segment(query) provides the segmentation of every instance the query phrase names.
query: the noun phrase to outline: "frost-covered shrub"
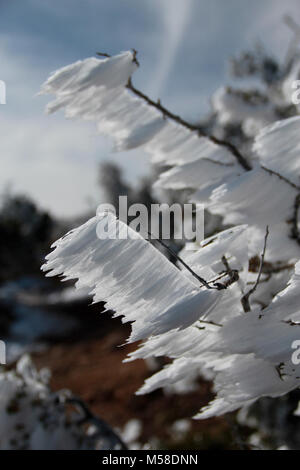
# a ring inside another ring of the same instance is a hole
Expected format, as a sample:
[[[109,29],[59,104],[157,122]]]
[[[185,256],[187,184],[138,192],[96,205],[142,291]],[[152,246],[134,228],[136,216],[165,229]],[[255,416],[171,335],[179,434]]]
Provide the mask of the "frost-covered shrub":
[[[207,210],[222,221],[215,234],[191,252],[185,249],[179,254],[190,269],[175,267],[138,234],[132,234],[133,240],[99,240],[95,230],[100,223],[109,233],[115,222],[113,215],[99,214],[57,241],[43,268],[50,275],[62,275],[67,279],[78,279],[77,287],[89,288],[95,302],[105,300],[108,307],[133,325],[129,341],[145,340],[141,346],[128,360],[166,355],[173,359],[172,363],[147,380],[139,393],[145,393],[160,387],[192,379],[199,374],[213,378],[217,396],[209,406],[201,410],[197,418],[206,418],[232,411],[251,404],[261,397],[277,397],[299,387],[300,367],[292,362],[292,343],[300,338],[300,226],[298,220],[300,201],[300,120],[297,107],[292,103],[292,79],[299,76],[300,63],[297,57],[280,69],[262,61],[254,64],[264,81],[259,90],[236,90],[226,87],[216,92],[212,100],[213,116],[208,122],[195,125],[180,118],[135,88],[131,76],[138,66],[135,52],[126,52],[116,56],[79,61],[54,73],[42,87],[42,93],[53,93],[57,98],[47,106],[48,112],[64,109],[67,118],[80,118],[96,122],[98,131],[113,137],[117,151],[140,147],[150,154],[154,165],[172,167],[161,173],[154,186],[161,189],[186,190],[191,201],[204,204]],[[116,221],[118,231],[122,233],[128,229],[121,221]]]

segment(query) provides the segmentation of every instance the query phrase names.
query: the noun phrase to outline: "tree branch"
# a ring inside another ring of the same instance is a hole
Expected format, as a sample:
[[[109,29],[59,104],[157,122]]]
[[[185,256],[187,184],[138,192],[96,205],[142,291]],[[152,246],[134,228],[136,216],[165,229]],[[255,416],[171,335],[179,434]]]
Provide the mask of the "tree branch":
[[[292,225],[291,238],[295,239],[299,245],[300,243],[300,235],[298,225],[298,217],[300,205],[300,194],[298,194],[295,199],[294,206],[294,210],[292,220],[291,219]]]
[[[223,327],[223,325],[215,322],[213,321],[202,320],[201,318],[197,321],[200,323],[201,323],[205,324],[219,327]]]
[[[254,293],[258,286],[262,274],[265,255],[267,243],[267,241],[269,234],[269,229],[267,225],[266,230],[266,234],[265,234],[263,250],[261,256],[260,265],[257,278],[255,283],[253,287],[242,297],[241,302],[245,312],[247,312],[251,311],[249,299],[252,294]]]
[[[226,148],[233,155],[245,171],[250,171],[252,168],[246,159],[241,153],[236,146],[229,142],[218,138],[212,135],[207,134],[200,130],[198,126],[190,123],[179,116],[173,113],[166,108],[161,104],[160,100],[155,101],[133,86],[131,78],[128,80],[127,89],[128,89],[137,96],[144,100],[148,105],[154,107],[161,112],[164,117],[167,117],[193,132],[196,132],[199,137],[204,137],[208,139],[212,142],[216,144]]]
[[[190,123],[179,116],[173,113],[166,108],[161,104],[160,100],[155,101],[150,98],[145,94],[136,88],[132,83],[131,77],[129,79],[126,88],[134,94],[145,101],[148,105],[155,108],[162,113],[163,117],[166,117],[176,122],[182,126],[188,129],[192,132],[196,132],[199,137],[204,137],[208,139],[212,142],[225,148],[233,155],[244,170],[250,171],[252,168],[248,161],[241,153],[235,145],[230,142],[218,138],[212,135],[207,134],[200,130],[198,126]],[[139,65],[139,63],[137,60],[137,52],[134,48],[132,51],[133,57],[133,62]],[[100,52],[95,53],[99,56],[108,58],[111,57],[109,54]]]
[[[225,148],[231,152],[238,162],[246,171],[250,171],[252,168],[248,161],[241,153],[235,145],[230,142],[205,133],[196,126],[186,121],[179,116],[171,112],[161,104],[160,99],[156,102],[154,101],[145,94],[133,86],[131,78],[130,78],[126,87],[131,91],[137,96],[144,100],[150,106],[154,107],[162,113],[164,117],[167,117],[193,132],[197,132],[199,137],[204,137],[208,139],[212,142]],[[284,181],[296,190],[300,191],[300,187],[281,174],[262,165],[259,165],[262,169],[272,175],[276,176],[280,179]]]
[[[171,255],[175,257],[192,275],[194,277],[205,287],[208,289],[215,289],[220,290],[216,287],[214,287],[210,286],[208,282],[203,278],[193,271],[182,259],[175,251],[160,239],[161,238],[154,237],[152,233],[148,232],[148,236],[149,234],[152,240],[153,239],[159,243],[171,253]]]
[[[133,85],[131,78],[129,78],[126,88],[143,100],[150,106],[155,108],[162,113],[163,117],[170,119],[191,131],[196,133],[200,137],[204,137],[216,144],[227,149],[235,158],[242,168],[246,171],[251,171],[252,167],[236,146],[230,142],[223,139],[220,139],[213,135],[207,134],[199,129],[199,127],[185,120],[178,115],[173,113],[161,104],[160,100],[155,101],[139,90]],[[300,191],[300,187],[279,173],[266,167],[261,164],[262,169],[284,181],[295,189]],[[139,63],[137,59],[137,51],[132,48],[133,62],[139,66]],[[108,53],[97,52],[96,54],[100,56],[109,58],[111,57]]]
[[[262,165],[261,164],[261,168],[265,171],[272,175],[274,175],[278,177],[280,179],[288,184],[295,189],[299,191],[300,191],[300,186],[297,185],[284,176],[277,172],[266,167]]]
[[[225,257],[221,258],[227,270],[222,273],[215,279],[208,281],[201,277],[194,271],[192,269],[176,252],[159,238],[158,237],[154,237],[152,233],[148,231],[148,235],[153,239],[159,243],[170,252],[170,254],[176,258],[192,275],[194,277],[202,284],[202,286],[208,288],[206,289],[224,290],[226,289],[235,282],[239,280],[239,274],[237,270],[232,270],[229,266],[227,261]],[[230,277],[227,281],[221,283],[215,282],[222,278],[227,275]]]

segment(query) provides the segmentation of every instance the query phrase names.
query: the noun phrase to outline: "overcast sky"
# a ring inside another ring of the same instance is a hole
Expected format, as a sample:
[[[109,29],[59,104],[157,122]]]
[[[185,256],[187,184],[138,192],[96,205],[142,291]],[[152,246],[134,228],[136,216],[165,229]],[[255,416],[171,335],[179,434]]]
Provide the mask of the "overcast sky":
[[[30,195],[43,207],[60,216],[81,214],[93,203],[102,202],[97,185],[98,162],[112,159],[122,166],[128,179],[132,182],[149,171],[148,157],[140,151],[117,154],[111,152],[111,141],[97,135],[93,124],[65,120],[61,114],[46,116],[43,109],[51,97],[36,96],[41,84],[53,70],[77,60],[92,56],[99,50],[113,54],[135,47],[139,52],[140,68],[134,77],[134,83],[155,98],[159,97],[172,110],[190,119],[196,119],[207,111],[209,95],[228,80],[226,73],[226,61],[228,57],[253,45],[258,39],[276,54],[283,56],[290,36],[289,30],[282,22],[283,15],[289,12],[300,24],[300,6],[298,0],[169,0],[0,0],[0,79],[7,83],[7,105],[0,105],[0,192],[10,187],[12,191]]]

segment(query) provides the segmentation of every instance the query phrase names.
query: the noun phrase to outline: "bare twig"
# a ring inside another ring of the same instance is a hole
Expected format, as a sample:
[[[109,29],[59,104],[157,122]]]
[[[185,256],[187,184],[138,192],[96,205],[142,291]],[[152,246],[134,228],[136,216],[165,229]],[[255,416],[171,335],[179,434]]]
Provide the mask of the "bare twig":
[[[215,322],[213,321],[211,321],[199,319],[198,321],[201,323],[202,323],[210,325],[219,327],[223,327],[223,325]]]
[[[229,279],[226,283],[226,285],[227,287],[235,282],[237,282],[239,279],[239,274],[238,270],[234,269],[231,268],[225,256],[223,256],[222,259],[222,261],[224,265],[226,270],[226,274],[228,274],[229,278]]]
[[[160,100],[155,101],[150,98],[145,94],[136,88],[132,83],[131,77],[129,79],[126,87],[134,94],[142,99],[150,106],[155,108],[162,113],[163,117],[166,117],[174,121],[193,132],[196,132],[199,137],[206,137],[212,142],[225,148],[233,155],[244,170],[248,171],[252,169],[252,168],[248,161],[241,153],[235,145],[230,142],[218,138],[212,135],[209,135],[200,130],[198,126],[190,123],[179,116],[173,113],[166,108],[162,105]],[[137,58],[137,51],[134,49],[132,49],[133,58],[133,62],[139,65]],[[100,52],[95,53],[102,57],[111,57],[109,54]]]
[[[291,320],[283,320],[280,322],[287,324],[291,326],[300,326],[300,323],[295,322]]]
[[[216,144],[226,148],[233,155],[244,170],[248,171],[252,169],[246,158],[240,152],[237,147],[230,142],[218,138],[212,135],[207,134],[200,130],[198,126],[194,125],[175,114],[170,111],[161,104],[160,100],[155,101],[133,86],[131,78],[128,81],[127,88],[137,96],[141,98],[150,106],[154,107],[162,113],[163,117],[167,117],[193,132],[196,132],[199,137],[206,137],[212,142]]]
[[[239,274],[237,270],[232,270],[229,266],[225,257],[222,258],[222,262],[224,258],[226,261],[226,270],[222,273],[216,278],[212,280],[208,281],[201,277],[190,268],[174,250],[165,243],[159,238],[154,236],[151,232],[148,232],[148,235],[153,239],[159,243],[170,252],[170,254],[176,258],[202,285],[204,287],[209,289],[222,290],[228,289],[227,288],[239,279]],[[221,283],[215,282],[225,277],[227,274],[230,279]],[[216,326],[222,326],[221,324]]]
[[[300,243],[300,235],[298,225],[298,217],[300,205],[300,194],[298,194],[295,199],[294,206],[294,210],[292,220],[292,226],[291,237],[296,240],[299,245]]]
[[[199,129],[199,127],[185,120],[178,115],[173,113],[161,104],[160,100],[155,101],[139,90],[133,85],[131,78],[129,78],[126,88],[134,94],[145,101],[150,106],[155,108],[162,113],[163,117],[171,119],[192,132],[194,132],[200,137],[204,137],[216,144],[227,149],[235,158],[242,168],[246,171],[252,170],[252,167],[236,146],[230,142],[223,139],[220,139],[213,135],[207,134]],[[284,181],[292,187],[300,192],[300,187],[281,174],[262,165],[260,167],[265,171],[275,176]],[[132,48],[133,62],[139,65],[137,58],[137,51]],[[97,55],[109,58],[111,56],[106,53],[98,52]]]
[[[250,171],[252,168],[250,164],[235,145],[230,142],[205,133],[199,129],[199,127],[185,120],[178,115],[174,114],[161,104],[160,100],[155,101],[139,90],[134,86],[130,77],[126,86],[127,89],[143,100],[150,106],[155,108],[162,113],[163,117],[171,119],[192,132],[194,132],[200,137],[204,137],[216,144],[227,149],[235,158],[242,168],[246,171]],[[291,236],[300,246],[300,234],[298,228],[298,213],[300,205],[300,194],[296,196],[294,207],[294,213],[292,221],[293,224]],[[296,184],[281,174],[260,164],[260,168],[268,173],[277,177],[299,192],[300,192],[300,186]],[[187,266],[185,266],[206,288],[216,288],[223,289],[227,287],[222,284],[216,284],[215,287],[211,287],[207,282],[203,280]],[[132,61],[139,67],[139,63],[137,59],[137,51],[132,48]],[[245,302],[244,308],[250,309],[249,302],[248,303],[249,295],[247,294],[243,297],[242,302]],[[108,58],[111,57],[108,53],[97,52],[97,55]],[[182,261],[177,257],[182,262]]]
[[[208,283],[213,285],[219,288],[219,290],[223,290],[226,289],[235,282],[239,281],[239,274],[238,270],[232,269],[229,265],[227,260],[225,256],[222,256],[222,261],[225,267],[225,271],[221,272],[218,277],[215,278],[209,281]],[[222,283],[220,283],[216,282],[225,277],[225,276],[229,276],[227,280],[223,280]]]
[[[109,54],[101,52],[96,52],[96,56],[97,55],[101,57],[103,57],[110,58],[111,56]]]
[[[249,312],[251,310],[249,300],[250,296],[254,293],[258,286],[262,274],[265,255],[267,243],[267,241],[269,234],[269,229],[267,225],[266,230],[266,234],[265,234],[263,250],[261,256],[260,265],[257,278],[255,283],[253,287],[242,297],[241,302],[245,312]]]
[[[225,271],[222,272],[215,278],[207,282],[210,284],[214,284],[221,279],[223,279],[228,273]]]
[[[139,67],[140,65],[138,60],[137,59],[137,55],[138,51],[137,50],[133,48],[132,50],[133,58],[133,62]]]
[[[152,233],[148,232],[148,236],[149,234],[152,240],[153,239],[159,243],[171,253],[171,255],[175,257],[200,283],[205,287],[209,289],[215,289],[220,290],[216,287],[214,287],[210,286],[208,282],[203,278],[193,271],[182,259],[176,252],[159,238],[155,237],[154,237]]]
[[[279,377],[281,381],[284,381],[284,376],[287,375],[283,373],[282,370],[285,365],[283,362],[279,364],[275,366],[274,365],[276,372],[277,372]]]
[[[278,177],[280,179],[288,184],[295,189],[299,191],[300,191],[300,186],[297,185],[284,176],[277,172],[266,167],[262,165],[261,164],[261,168],[265,171],[272,175],[274,175]]]

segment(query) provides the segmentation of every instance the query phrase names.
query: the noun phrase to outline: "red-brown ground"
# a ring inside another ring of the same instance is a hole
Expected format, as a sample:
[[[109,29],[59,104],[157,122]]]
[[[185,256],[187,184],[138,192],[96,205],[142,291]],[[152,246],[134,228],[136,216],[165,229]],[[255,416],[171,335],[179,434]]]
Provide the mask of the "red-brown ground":
[[[166,395],[163,391],[159,390],[144,396],[138,396],[134,394],[151,372],[144,361],[140,360],[128,363],[121,363],[127,354],[136,348],[136,345],[119,346],[124,343],[129,334],[130,327],[117,320],[112,320],[108,314],[94,315],[92,306],[85,314],[84,325],[92,325],[60,343],[53,343],[46,351],[33,354],[33,359],[38,368],[46,366],[50,368],[52,375],[51,386],[56,390],[67,388],[87,402],[93,412],[101,417],[114,427],[122,428],[130,419],[137,418],[142,422],[143,428],[141,439],[144,443],[154,436],[159,440],[161,446],[172,448],[197,448],[207,449],[230,448],[234,447],[229,424],[225,419],[221,418],[204,421],[193,421],[191,431],[182,442],[175,442],[171,435],[170,428],[173,422],[179,419],[191,417],[197,412],[202,405],[207,404],[212,397],[209,384],[203,381],[200,383],[197,391],[183,395]]]

